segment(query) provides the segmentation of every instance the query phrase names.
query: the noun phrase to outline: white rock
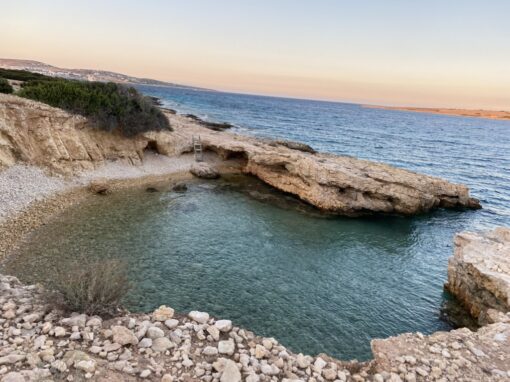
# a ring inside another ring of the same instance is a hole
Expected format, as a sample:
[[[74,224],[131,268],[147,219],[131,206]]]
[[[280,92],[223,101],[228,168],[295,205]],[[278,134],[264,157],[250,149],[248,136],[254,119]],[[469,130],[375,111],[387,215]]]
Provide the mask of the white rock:
[[[153,351],[162,353],[171,348],[175,347],[176,345],[166,337],[161,337],[154,340],[153,339],[152,349]]]
[[[235,342],[231,339],[227,340],[221,341],[218,343],[218,349],[219,353],[224,354],[230,355],[234,354],[235,350]]]
[[[58,326],[54,328],[54,336],[57,337],[64,337],[66,334],[66,330],[62,327]]]
[[[22,374],[17,372],[11,372],[7,374],[0,380],[3,382],[24,382],[26,381]]]
[[[194,311],[190,311],[188,315],[189,318],[201,324],[205,324],[209,319],[209,314],[205,312]]]
[[[88,373],[92,373],[95,371],[96,367],[96,363],[94,360],[90,359],[91,360],[85,360],[79,361],[74,364],[74,366],[76,369],[84,371]]]
[[[214,356],[218,355],[218,348],[211,346],[207,346],[203,349],[202,354],[202,355],[207,356]]]
[[[144,378],[142,379],[148,378],[151,374],[151,370],[147,369],[143,370],[140,374],[140,378]]]
[[[222,332],[229,332],[232,328],[232,321],[230,320],[219,320],[215,322],[214,326],[220,330]]]
[[[173,329],[177,327],[179,325],[179,321],[176,319],[169,319],[164,322],[165,326],[169,329]]]
[[[148,338],[154,339],[164,337],[164,331],[158,327],[152,326],[153,327],[149,327],[146,334]]]
[[[139,342],[138,347],[141,348],[148,348],[152,347],[153,342],[151,338],[144,338]]]
[[[231,360],[226,360],[224,367],[223,372],[220,379],[220,382],[240,382],[241,380],[241,374],[235,362]]]

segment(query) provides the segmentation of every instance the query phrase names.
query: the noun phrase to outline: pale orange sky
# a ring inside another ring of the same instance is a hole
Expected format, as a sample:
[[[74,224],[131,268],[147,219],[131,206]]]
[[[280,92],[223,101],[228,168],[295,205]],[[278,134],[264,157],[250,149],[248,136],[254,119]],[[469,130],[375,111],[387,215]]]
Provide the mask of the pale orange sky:
[[[377,1],[373,0],[355,1],[320,0],[311,2],[283,0],[277,1],[191,0],[185,1],[75,1],[51,0],[42,2],[18,0],[3,2],[0,18],[0,57],[39,60],[56,66],[110,70],[132,75],[228,91],[389,105],[480,108],[510,110],[510,48],[508,50],[510,2],[499,0],[485,1],[445,1],[412,2],[401,0]]]

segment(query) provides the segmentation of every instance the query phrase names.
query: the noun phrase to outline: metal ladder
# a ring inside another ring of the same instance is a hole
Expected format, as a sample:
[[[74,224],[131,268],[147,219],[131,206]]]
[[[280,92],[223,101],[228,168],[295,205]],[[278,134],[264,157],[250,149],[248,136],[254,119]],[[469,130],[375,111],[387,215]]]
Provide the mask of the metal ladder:
[[[201,140],[200,136],[197,137],[193,136],[192,139],[193,150],[194,150],[195,161],[199,162],[203,161],[203,152]]]

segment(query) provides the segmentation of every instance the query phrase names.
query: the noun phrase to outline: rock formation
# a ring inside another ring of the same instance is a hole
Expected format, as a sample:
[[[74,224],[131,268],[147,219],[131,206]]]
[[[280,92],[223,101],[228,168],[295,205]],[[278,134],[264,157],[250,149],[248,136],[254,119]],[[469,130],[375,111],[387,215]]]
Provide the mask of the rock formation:
[[[8,166],[19,160],[33,164],[47,167],[56,172],[68,174],[81,170],[94,168],[108,160],[125,159],[136,165],[143,160],[144,150],[149,149],[168,156],[176,156],[192,150],[191,142],[193,136],[200,136],[204,150],[215,152],[222,158],[237,160],[245,173],[256,176],[273,187],[296,196],[320,209],[333,213],[354,216],[371,213],[411,215],[425,212],[438,208],[480,208],[478,201],[470,197],[468,187],[430,176],[422,175],[387,165],[349,157],[316,153],[308,146],[291,142],[273,141],[242,136],[226,132],[213,131],[186,117],[167,113],[174,132],[149,132],[132,139],[90,128],[85,119],[40,103],[13,96],[0,95],[0,166]]]
[[[492,321],[497,313],[490,310],[505,313],[510,312],[510,228],[498,228],[493,231],[482,233],[460,233],[455,238],[455,247],[454,256],[449,260],[447,289],[461,301],[475,318]]]
[[[107,160],[114,159],[125,159],[134,164],[140,163],[148,140],[142,137],[131,139],[126,138],[117,134],[106,132],[91,128],[86,119],[80,116],[70,114],[62,110],[37,102],[13,96],[0,94],[0,167],[7,167],[19,161],[45,167],[56,173],[72,175],[76,171],[92,169]]]

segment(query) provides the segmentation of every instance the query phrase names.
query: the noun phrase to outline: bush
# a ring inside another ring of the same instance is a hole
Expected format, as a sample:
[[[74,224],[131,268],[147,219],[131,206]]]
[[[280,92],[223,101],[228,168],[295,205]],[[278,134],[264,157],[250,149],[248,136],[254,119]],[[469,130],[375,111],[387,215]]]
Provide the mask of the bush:
[[[105,317],[114,316],[119,310],[121,306],[121,301],[130,289],[128,278],[127,266],[123,261],[110,259],[94,261],[80,259],[68,264],[62,264],[58,269],[54,269],[54,274],[48,275],[47,282],[48,286],[51,291],[51,301],[59,308],[71,312],[76,312]]]
[[[108,131],[118,130],[127,136],[133,136],[139,133],[155,130],[171,130],[169,123],[165,115],[156,107],[151,99],[140,94],[136,89],[113,83],[87,82],[61,79],[30,81],[25,83],[18,95],[45,103],[55,107],[61,108],[73,113],[77,113],[87,117],[99,128]]]
[[[12,80],[24,81],[43,80],[52,80],[55,78],[44,75],[23,70],[18,70],[4,69],[0,68],[0,77]]]
[[[13,93],[13,89],[12,87],[6,79],[2,78],[0,78],[0,93],[10,94]]]

